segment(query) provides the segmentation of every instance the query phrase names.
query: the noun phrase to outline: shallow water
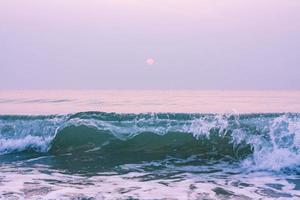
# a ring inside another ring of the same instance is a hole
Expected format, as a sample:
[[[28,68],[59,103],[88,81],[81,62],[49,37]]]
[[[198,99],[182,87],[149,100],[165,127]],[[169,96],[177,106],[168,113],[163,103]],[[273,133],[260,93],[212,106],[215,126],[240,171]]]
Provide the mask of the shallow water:
[[[0,93],[0,199],[212,199],[300,199],[300,113],[300,92],[253,92],[173,91],[49,91],[10,91]]]

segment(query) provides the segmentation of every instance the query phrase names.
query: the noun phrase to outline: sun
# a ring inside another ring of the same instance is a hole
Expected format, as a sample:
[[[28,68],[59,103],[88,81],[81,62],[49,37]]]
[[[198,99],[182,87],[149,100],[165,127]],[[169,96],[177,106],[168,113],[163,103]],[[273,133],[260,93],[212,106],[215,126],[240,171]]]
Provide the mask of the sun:
[[[146,64],[149,65],[154,65],[155,63],[155,62],[154,58],[147,58],[146,60]]]

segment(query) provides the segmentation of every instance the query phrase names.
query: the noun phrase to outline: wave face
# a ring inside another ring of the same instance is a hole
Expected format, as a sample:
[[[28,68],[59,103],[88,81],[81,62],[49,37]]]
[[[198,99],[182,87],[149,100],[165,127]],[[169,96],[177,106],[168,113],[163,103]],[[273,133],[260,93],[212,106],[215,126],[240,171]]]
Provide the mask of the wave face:
[[[99,170],[100,165],[104,168],[114,167],[123,164],[151,161],[168,158],[185,158],[198,157],[202,159],[238,162],[241,166],[251,170],[293,171],[297,173],[300,161],[300,115],[291,113],[281,114],[258,114],[236,115],[202,114],[151,113],[137,114],[125,114],[90,112],[86,112],[68,115],[36,116],[0,116],[0,154],[3,162],[9,155],[24,155],[37,155],[53,156],[57,158],[53,165],[65,164],[70,168],[74,163],[82,169],[86,166]],[[15,159],[22,159],[20,156]]]

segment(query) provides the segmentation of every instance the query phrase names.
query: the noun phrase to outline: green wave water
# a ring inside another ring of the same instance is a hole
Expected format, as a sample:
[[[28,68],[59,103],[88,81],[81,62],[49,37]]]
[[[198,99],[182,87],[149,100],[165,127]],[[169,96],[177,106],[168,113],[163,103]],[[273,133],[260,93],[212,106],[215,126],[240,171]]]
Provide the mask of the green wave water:
[[[185,158],[195,155],[213,159],[229,158],[236,161],[252,163],[251,168],[274,170],[297,167],[297,162],[300,158],[299,154],[300,142],[297,134],[300,130],[300,116],[296,114],[259,114],[237,115],[189,114],[162,113],[154,114],[126,114],[88,112],[68,115],[56,116],[0,116],[0,151],[1,155],[32,152],[47,155],[59,155],[70,154],[74,157],[88,157],[90,164],[102,160],[111,167],[121,164],[135,162],[149,161],[166,158],[168,156],[179,158]],[[279,154],[284,151],[284,155]],[[266,159],[271,162],[266,163]]]

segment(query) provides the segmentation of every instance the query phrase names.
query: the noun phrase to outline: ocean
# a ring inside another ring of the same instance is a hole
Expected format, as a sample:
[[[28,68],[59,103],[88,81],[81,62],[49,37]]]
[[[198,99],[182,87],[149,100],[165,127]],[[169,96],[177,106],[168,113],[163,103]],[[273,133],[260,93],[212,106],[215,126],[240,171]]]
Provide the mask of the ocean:
[[[46,91],[33,90],[29,91],[0,91],[0,199],[69,199],[132,200],[136,199],[155,200],[237,199],[241,200],[258,199],[300,199],[300,91],[157,91],[111,90],[77,91]]]

